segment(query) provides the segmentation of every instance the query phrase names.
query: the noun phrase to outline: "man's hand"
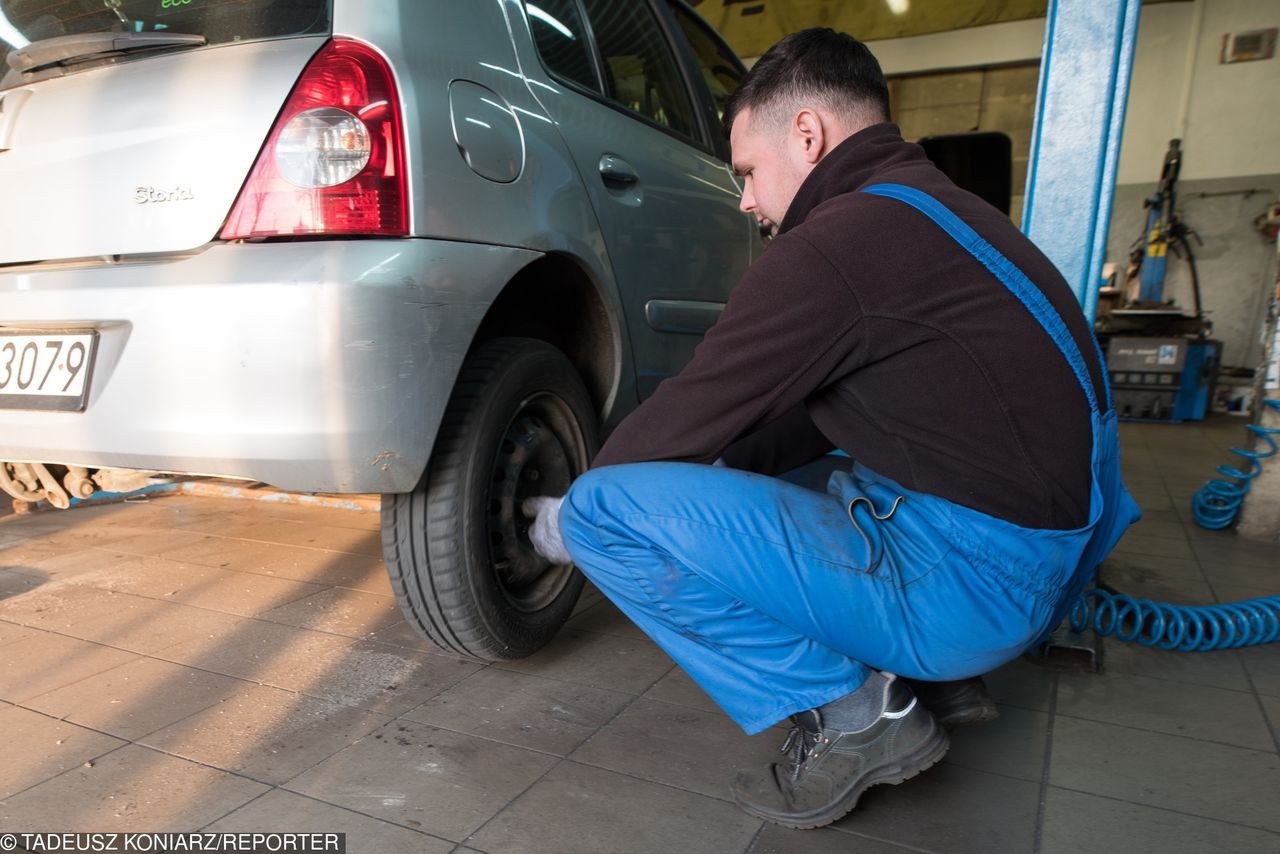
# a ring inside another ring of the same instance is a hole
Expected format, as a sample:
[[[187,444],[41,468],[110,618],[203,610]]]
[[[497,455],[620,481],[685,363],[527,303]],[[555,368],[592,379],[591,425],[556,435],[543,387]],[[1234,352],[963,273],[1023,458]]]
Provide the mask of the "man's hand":
[[[572,559],[565,547],[562,538],[558,519],[563,497],[538,496],[525,499],[521,505],[524,515],[534,521],[528,532],[531,543],[538,554],[555,564],[571,563]]]

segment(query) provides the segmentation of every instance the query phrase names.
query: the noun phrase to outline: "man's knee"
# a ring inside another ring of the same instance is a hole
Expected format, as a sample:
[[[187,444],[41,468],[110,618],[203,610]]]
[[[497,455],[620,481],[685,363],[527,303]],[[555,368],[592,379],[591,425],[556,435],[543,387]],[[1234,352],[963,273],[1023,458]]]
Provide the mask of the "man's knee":
[[[559,521],[566,543],[572,539],[582,542],[585,537],[596,541],[601,528],[618,529],[622,520],[631,515],[645,512],[644,485],[649,479],[647,469],[660,463],[640,463],[605,467],[590,470],[577,478],[571,486],[561,508]]]

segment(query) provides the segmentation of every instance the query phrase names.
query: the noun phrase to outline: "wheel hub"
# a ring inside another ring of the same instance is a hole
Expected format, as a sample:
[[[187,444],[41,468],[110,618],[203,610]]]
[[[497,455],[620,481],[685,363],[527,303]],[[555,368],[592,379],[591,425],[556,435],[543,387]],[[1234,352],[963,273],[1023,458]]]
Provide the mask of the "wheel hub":
[[[567,433],[573,422],[565,404],[548,394],[523,404],[500,441],[495,458],[488,504],[488,532],[493,566],[503,593],[514,606],[524,611],[535,611],[551,603],[572,576],[572,564],[552,564],[533,549],[528,533],[532,520],[525,517],[521,505],[526,498],[538,496],[562,496],[585,463],[573,449],[578,446]]]

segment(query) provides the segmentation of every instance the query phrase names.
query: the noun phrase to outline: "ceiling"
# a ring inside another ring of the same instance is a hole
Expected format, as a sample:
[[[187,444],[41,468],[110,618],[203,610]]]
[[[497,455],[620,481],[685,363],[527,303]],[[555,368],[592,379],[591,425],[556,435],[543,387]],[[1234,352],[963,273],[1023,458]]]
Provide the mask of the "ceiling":
[[[955,30],[982,25],[1044,17],[1048,0],[686,0],[705,19],[722,34],[741,57],[756,57],[786,34],[814,26],[824,26],[849,33],[864,42]],[[1191,0],[1144,0],[1144,2],[1187,2]]]

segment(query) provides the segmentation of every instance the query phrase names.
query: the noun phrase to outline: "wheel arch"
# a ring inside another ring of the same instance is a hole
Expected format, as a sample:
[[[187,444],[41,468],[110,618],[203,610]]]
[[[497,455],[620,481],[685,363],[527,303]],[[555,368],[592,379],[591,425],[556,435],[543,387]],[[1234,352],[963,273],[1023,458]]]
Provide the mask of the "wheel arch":
[[[571,257],[560,253],[548,253],[526,265],[507,284],[490,305],[472,340],[471,349],[496,338],[523,337],[545,341],[563,352],[581,376],[602,422],[614,407],[621,384],[624,359],[621,319],[588,272]]]

